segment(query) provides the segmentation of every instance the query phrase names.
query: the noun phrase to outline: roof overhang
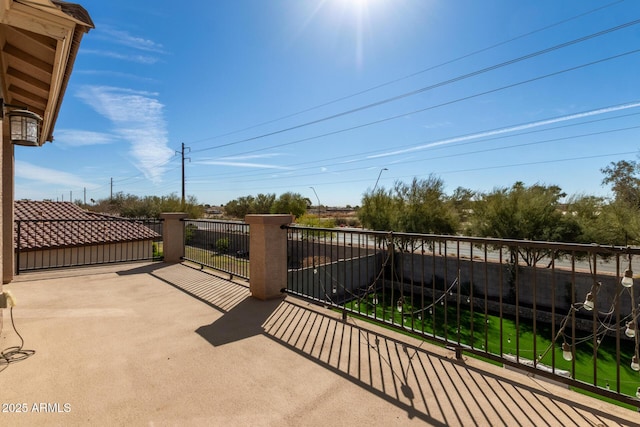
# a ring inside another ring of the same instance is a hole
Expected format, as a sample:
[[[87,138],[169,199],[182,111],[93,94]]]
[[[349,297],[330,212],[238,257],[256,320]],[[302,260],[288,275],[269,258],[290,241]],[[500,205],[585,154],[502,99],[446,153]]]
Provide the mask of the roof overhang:
[[[53,131],[65,92],[83,35],[95,26],[83,6],[58,0],[0,0],[0,93],[6,103],[23,106],[41,116],[43,120],[39,141],[53,141]]]

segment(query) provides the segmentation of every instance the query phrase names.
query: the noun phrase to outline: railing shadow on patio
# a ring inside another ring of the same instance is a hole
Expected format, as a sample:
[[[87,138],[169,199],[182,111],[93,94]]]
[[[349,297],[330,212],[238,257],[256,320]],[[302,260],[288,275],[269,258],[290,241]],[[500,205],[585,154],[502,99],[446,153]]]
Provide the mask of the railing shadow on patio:
[[[222,312],[223,316],[210,324],[202,326],[195,331],[213,346],[222,346],[257,335],[262,335],[303,357],[405,411],[409,419],[416,418],[435,425],[463,424],[473,419],[478,424],[582,425],[596,422],[605,425],[617,424],[624,425],[626,421],[560,395],[554,390],[547,391],[522,382],[524,376],[473,359],[457,360],[452,351],[409,338],[394,338],[391,332],[353,318],[343,321],[340,314],[308,303],[291,296],[267,301],[259,301],[250,297],[247,286],[214,275],[204,274],[194,268],[192,274],[169,276],[164,272],[152,273],[155,277]]]
[[[551,392],[542,392],[508,376],[496,374],[454,358],[453,352],[423,344],[410,344],[351,318],[345,323],[339,317],[311,310],[307,306],[285,300],[264,324],[265,335],[299,354],[406,411],[409,418],[418,418],[435,425],[443,421],[442,425],[465,424],[465,420],[474,419],[478,425],[519,424],[521,420],[527,420],[534,425],[565,425],[590,423],[593,416],[600,418],[604,425],[624,422],[603,412],[594,412],[593,408],[580,405],[569,399],[564,399]]]
[[[639,406],[640,334],[635,334],[640,316],[634,286],[632,261],[640,256],[640,248],[510,240],[370,231],[355,229],[329,229],[288,226],[288,293],[353,315],[456,349],[457,355],[470,354],[575,387],[616,400],[634,409]]]

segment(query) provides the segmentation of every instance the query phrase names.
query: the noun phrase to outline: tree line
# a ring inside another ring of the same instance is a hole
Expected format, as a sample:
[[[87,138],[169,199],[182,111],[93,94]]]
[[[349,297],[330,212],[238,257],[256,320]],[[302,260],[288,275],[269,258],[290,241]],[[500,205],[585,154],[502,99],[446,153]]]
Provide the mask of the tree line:
[[[558,186],[538,183],[528,186],[519,181],[508,187],[499,187],[487,192],[481,192],[459,187],[449,195],[444,192],[444,180],[434,175],[422,180],[415,178],[409,183],[398,181],[390,188],[381,187],[364,193],[356,215],[362,227],[372,230],[435,234],[464,235],[510,239],[602,244],[607,245],[640,245],[640,162],[623,160],[611,163],[600,170],[604,176],[601,184],[612,187],[612,198],[581,194],[569,196]],[[76,202],[89,210],[136,218],[158,218],[161,212],[186,212],[190,218],[201,218],[205,208],[192,196],[188,197],[184,206],[177,195],[141,197],[120,192],[111,197],[86,205]],[[299,193],[287,192],[277,196],[271,193],[240,197],[227,203],[224,208],[228,217],[243,219],[248,214],[292,214],[302,222],[329,227],[331,222],[319,222],[306,213],[312,202]]]
[[[608,245],[640,245],[640,180],[635,176],[640,175],[640,164],[633,161],[618,161],[600,170],[605,175],[602,184],[612,186],[613,197],[609,198],[580,194],[567,197],[560,187],[538,183],[528,186],[519,181],[509,187],[495,188],[488,192],[477,192],[459,187],[450,196],[444,193],[444,182],[433,174],[424,180],[415,179],[410,183],[396,182],[392,188],[373,190],[364,194],[358,216],[364,227],[377,230],[390,230],[404,232],[442,234],[458,234],[509,239],[603,244]]]
[[[611,163],[600,171],[605,175],[601,184],[611,186],[613,197],[609,198],[583,194],[569,196],[558,186],[538,183],[528,186],[519,181],[508,187],[499,187],[487,192],[479,192],[458,186],[450,195],[445,194],[445,182],[434,174],[423,180],[415,178],[409,183],[398,181],[390,188],[379,187],[364,194],[357,215],[360,224],[367,229],[397,232],[478,236],[522,240],[553,241],[580,243],[595,243],[607,245],[640,245],[640,178],[640,163],[624,160]],[[241,197],[226,204],[226,214],[241,219],[248,214],[271,213],[289,213],[301,218],[311,204],[310,200],[297,193],[288,192],[278,197],[274,194],[263,194]]]
[[[188,214],[189,218],[199,218],[203,216],[204,211],[204,207],[200,205],[195,197],[190,196],[185,199],[185,204],[183,207],[181,198],[175,193],[165,196],[146,196],[142,197],[130,194],[125,194],[122,192],[118,192],[111,197],[94,201],[90,204],[85,204],[78,200],[75,203],[88,210],[98,212],[130,218],[159,218],[161,212],[184,212]]]

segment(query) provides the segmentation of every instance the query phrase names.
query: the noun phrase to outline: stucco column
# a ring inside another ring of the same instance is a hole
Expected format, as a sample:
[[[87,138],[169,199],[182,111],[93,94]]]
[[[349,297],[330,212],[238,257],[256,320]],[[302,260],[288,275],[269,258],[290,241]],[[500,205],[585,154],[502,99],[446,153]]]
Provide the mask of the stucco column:
[[[14,275],[14,238],[13,234],[14,212],[14,147],[10,140],[9,124],[9,120],[3,120],[2,126],[3,130],[2,135],[2,164],[1,168],[2,172],[2,224],[0,228],[2,232],[2,282],[7,283],[12,282]]]
[[[287,232],[280,227],[292,223],[294,219],[292,215],[247,215],[244,221],[250,225],[250,292],[254,298],[265,300],[281,296],[281,289],[286,287],[287,283]]]
[[[159,218],[163,219],[163,250],[164,262],[173,263],[181,262],[184,255],[185,238],[184,233],[184,224],[182,220],[189,216],[185,213],[161,213]]]

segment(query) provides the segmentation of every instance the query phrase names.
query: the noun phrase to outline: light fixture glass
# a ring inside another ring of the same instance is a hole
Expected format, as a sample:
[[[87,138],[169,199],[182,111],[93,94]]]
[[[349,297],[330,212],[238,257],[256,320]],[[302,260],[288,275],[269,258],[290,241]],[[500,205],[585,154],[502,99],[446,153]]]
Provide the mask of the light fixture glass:
[[[631,338],[634,338],[636,334],[636,328],[635,321],[631,321],[633,322],[628,322],[626,325],[625,335]]]
[[[583,306],[586,310],[591,311],[594,309],[593,296],[591,292],[587,293]]]
[[[640,387],[637,388],[636,397],[640,399]]]
[[[12,110],[7,113],[10,121],[10,138],[12,143],[16,145],[27,146],[40,146],[39,140],[40,128],[43,119],[38,115],[28,110]]]
[[[399,299],[397,302],[397,309],[400,313],[402,311],[403,307],[403,303],[402,299]]]
[[[633,286],[633,272],[631,269],[627,269],[624,271],[624,275],[621,281],[621,284],[625,287],[629,288],[629,287]]]
[[[562,351],[564,360],[569,361],[571,361],[573,359],[573,355],[571,347],[568,343],[564,342],[562,345]]]
[[[376,305],[378,304],[378,300],[377,295],[374,294],[372,302],[375,306]]]
[[[631,368],[635,371],[640,371],[640,364],[637,355],[634,355],[632,358],[631,365],[630,363]]]

